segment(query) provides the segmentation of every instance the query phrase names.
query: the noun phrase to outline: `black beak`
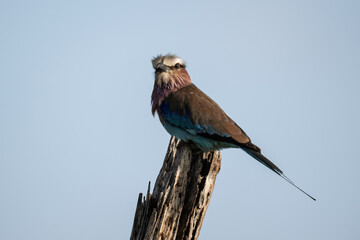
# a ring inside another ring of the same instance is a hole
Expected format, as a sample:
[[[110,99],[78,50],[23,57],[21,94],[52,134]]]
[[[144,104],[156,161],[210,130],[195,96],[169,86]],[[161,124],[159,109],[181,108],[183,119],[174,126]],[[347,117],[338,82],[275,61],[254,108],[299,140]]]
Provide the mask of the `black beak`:
[[[162,63],[158,63],[156,67],[156,72],[167,72],[169,69],[169,67]]]

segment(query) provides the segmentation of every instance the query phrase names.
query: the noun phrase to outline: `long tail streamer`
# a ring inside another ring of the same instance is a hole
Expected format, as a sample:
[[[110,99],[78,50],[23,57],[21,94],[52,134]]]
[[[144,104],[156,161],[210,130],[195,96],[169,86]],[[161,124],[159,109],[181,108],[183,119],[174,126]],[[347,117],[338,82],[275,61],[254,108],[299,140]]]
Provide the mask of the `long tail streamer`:
[[[296,184],[283,174],[283,172],[273,163],[259,152],[249,149],[243,148],[243,150],[253,157],[261,163],[273,171],[284,179],[296,188],[302,192],[313,200],[316,201],[316,199],[307,193],[299,187]]]

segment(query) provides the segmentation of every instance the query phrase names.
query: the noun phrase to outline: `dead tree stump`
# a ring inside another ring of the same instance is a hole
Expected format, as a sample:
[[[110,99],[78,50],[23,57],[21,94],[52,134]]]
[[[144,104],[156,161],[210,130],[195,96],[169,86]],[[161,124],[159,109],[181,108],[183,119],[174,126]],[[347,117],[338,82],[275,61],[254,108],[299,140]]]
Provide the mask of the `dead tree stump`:
[[[130,240],[170,240],[197,239],[199,234],[204,217],[209,204],[211,195],[213,191],[216,178],[221,166],[221,153],[218,151],[204,153],[193,147],[192,145],[172,137],[170,141],[167,153],[162,167],[156,181],[152,195],[150,192],[150,182],[149,184],[147,194],[144,198],[141,192],[139,196]]]

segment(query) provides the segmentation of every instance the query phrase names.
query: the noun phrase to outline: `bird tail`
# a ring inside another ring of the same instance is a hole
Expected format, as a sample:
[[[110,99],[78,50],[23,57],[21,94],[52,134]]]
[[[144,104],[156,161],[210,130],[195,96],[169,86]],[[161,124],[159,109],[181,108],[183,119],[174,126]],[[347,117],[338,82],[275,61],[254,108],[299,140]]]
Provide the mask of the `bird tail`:
[[[297,186],[294,182],[292,182],[289,178],[285,176],[281,170],[273,163],[263,155],[262,155],[260,151],[257,151],[252,149],[246,148],[241,148],[251,156],[277,174],[288,182],[296,188],[302,192],[313,200],[316,201],[316,199]]]

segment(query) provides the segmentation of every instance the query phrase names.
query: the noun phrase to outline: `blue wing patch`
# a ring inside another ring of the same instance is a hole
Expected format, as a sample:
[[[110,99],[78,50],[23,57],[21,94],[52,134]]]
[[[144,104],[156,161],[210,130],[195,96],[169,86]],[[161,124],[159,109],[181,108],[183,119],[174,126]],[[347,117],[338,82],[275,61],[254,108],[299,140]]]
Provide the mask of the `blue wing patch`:
[[[171,111],[170,106],[168,103],[163,102],[160,106],[160,110],[163,118],[162,123],[166,130],[172,135],[186,142],[190,140],[196,144],[198,148],[205,152],[216,149],[226,148],[233,147],[239,147],[236,141],[232,139],[229,134],[218,134],[212,127],[208,126],[203,126],[199,124],[194,124],[191,120],[189,112],[186,112],[182,115],[175,111]]]
[[[228,134],[220,134],[215,131],[212,127],[208,126],[203,126],[199,124],[195,124],[192,122],[188,111],[186,111],[184,115],[181,115],[177,112],[172,112],[170,109],[170,105],[167,103],[163,102],[160,107],[161,112],[164,118],[171,124],[177,127],[181,128],[194,135],[198,134],[202,134],[217,135],[223,137],[230,137],[230,135]]]

